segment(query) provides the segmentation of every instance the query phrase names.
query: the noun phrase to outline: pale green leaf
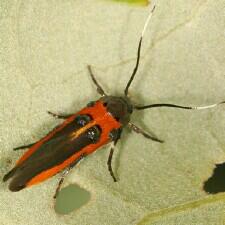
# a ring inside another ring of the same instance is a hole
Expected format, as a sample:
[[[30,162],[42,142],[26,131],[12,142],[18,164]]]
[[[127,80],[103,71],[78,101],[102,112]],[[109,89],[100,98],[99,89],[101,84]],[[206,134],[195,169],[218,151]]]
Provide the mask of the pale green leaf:
[[[221,225],[225,223],[224,212],[225,199],[224,194],[208,196],[202,189],[203,183],[211,174],[216,163],[225,161],[225,106],[215,109],[200,111],[186,111],[175,109],[154,109],[143,112],[135,112],[132,117],[132,121],[157,135],[166,142],[162,145],[145,139],[141,136],[125,131],[113,159],[113,167],[120,182],[114,183],[108,172],[106,163],[109,151],[107,147],[103,148],[85,159],[67,176],[64,187],[73,182],[90,192],[92,199],[84,206],[66,216],[55,214],[53,197],[59,175],[41,184],[17,193],[10,192],[7,188],[8,184],[2,183],[0,190],[0,223],[4,225],[38,225],[42,224],[61,225],[95,225],[172,224]],[[50,117],[45,111],[73,113],[86,105],[88,101],[98,98],[86,67],[90,63],[98,79],[108,93],[121,94],[134,66],[138,42],[144,22],[149,12],[149,8],[143,7],[132,8],[127,4],[116,4],[104,1],[47,1],[43,0],[35,1],[2,0],[0,6],[0,105],[0,145],[1,163],[0,172],[2,176],[11,168],[22,152],[12,152],[13,147],[34,142],[44,135],[60,121]],[[150,103],[168,102],[185,105],[203,105],[225,100],[225,24],[224,1],[184,0],[171,1],[157,1],[157,7],[144,39],[140,70],[130,90],[130,96],[135,102]]]

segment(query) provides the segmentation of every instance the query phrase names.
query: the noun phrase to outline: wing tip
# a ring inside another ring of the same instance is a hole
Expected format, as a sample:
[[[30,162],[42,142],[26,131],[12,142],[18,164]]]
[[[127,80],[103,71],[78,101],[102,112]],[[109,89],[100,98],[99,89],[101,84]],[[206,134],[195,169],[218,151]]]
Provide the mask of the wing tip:
[[[23,185],[14,182],[12,181],[9,186],[9,190],[13,192],[17,192],[25,188],[27,186],[25,185],[21,184]]]
[[[9,185],[9,189],[10,191],[15,192],[19,191],[26,187],[26,185],[22,184],[18,184],[18,183],[17,179],[13,179],[10,183]],[[13,177],[17,169],[17,167],[14,167],[14,168],[4,175],[3,180],[2,178],[3,182],[5,182],[9,179]]]
[[[16,167],[14,167],[14,168],[9,171],[9,172],[5,174],[2,180],[4,181],[2,182],[5,182],[14,175],[16,171]]]

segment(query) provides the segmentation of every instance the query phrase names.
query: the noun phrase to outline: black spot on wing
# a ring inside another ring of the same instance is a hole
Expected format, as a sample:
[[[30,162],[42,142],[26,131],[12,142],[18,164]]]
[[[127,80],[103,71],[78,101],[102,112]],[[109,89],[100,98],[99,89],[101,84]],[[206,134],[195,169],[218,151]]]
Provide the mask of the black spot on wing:
[[[68,124],[61,130],[56,133],[53,137],[53,138],[57,138],[57,137],[70,135],[71,133],[75,132],[81,128],[82,127],[86,125],[94,119],[90,116],[92,115],[84,114],[80,114],[82,115],[78,115],[73,121]]]

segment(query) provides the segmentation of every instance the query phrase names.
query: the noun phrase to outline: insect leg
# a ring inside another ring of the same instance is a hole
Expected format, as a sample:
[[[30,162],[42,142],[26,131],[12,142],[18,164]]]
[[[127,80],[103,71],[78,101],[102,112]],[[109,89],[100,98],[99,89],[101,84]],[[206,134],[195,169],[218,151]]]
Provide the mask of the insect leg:
[[[31,144],[20,146],[12,149],[16,151],[17,150],[19,150],[29,148],[33,146],[33,145],[37,143],[35,142],[36,143],[31,143]]]
[[[120,138],[122,130],[120,129],[114,129],[116,130],[112,130],[110,133],[110,136],[113,141],[113,143],[110,149],[110,153],[109,154],[107,163],[109,172],[110,172],[110,174],[112,177],[115,183],[116,181],[117,183],[117,180],[113,172],[112,167],[112,159],[115,147],[117,143]]]
[[[96,86],[97,88],[97,92],[102,96],[106,96],[106,94],[103,89],[98,82],[95,77],[93,73],[90,65],[88,65],[88,69],[91,77],[92,79],[92,80]]]
[[[109,172],[110,172],[110,174],[112,177],[115,183],[116,181],[117,183],[117,180],[113,172],[111,162],[112,164],[112,159],[116,143],[115,141],[114,141],[112,146],[110,150],[110,152],[107,163]]]
[[[59,115],[55,113],[48,111],[47,112],[48,114],[53,116],[53,117],[61,119],[65,119],[69,118],[72,114],[69,114]],[[16,150],[14,151],[19,150],[32,147],[35,143],[36,144],[36,143],[37,142],[26,145],[17,147],[12,150]]]
[[[57,197],[63,183],[66,176],[73,167],[78,164],[81,160],[82,159],[84,158],[84,154],[80,155],[80,157],[66,168],[63,172],[63,173],[60,179],[54,195],[53,198],[56,199],[56,197]]]
[[[158,138],[151,135],[146,132],[132,123],[130,121],[128,124],[128,127],[134,131],[134,132],[142,134],[144,137],[160,143],[162,143],[165,141],[158,139]]]
[[[61,115],[48,111],[46,112],[50,115],[51,115],[56,118],[61,119],[66,119],[70,117],[71,116],[73,115],[71,114],[59,114]]]

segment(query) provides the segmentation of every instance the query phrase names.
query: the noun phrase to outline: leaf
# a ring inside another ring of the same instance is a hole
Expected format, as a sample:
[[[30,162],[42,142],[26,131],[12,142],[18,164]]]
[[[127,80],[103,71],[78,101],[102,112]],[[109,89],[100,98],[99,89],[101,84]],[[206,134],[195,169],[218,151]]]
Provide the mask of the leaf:
[[[91,193],[91,200],[84,206],[66,216],[55,214],[53,197],[59,175],[41,184],[17,193],[10,192],[7,188],[8,184],[2,183],[0,190],[0,209],[1,225],[44,224],[108,225],[147,224],[224,224],[224,193],[209,196],[201,187],[211,175],[215,165],[225,161],[225,120],[224,105],[215,109],[200,111],[189,111],[162,108],[141,112],[135,112],[132,116],[132,121],[155,134],[166,142],[162,144],[149,141],[138,135],[125,131],[113,159],[113,167],[120,182],[114,183],[109,174],[106,163],[109,151],[107,147],[103,148],[85,159],[67,176],[64,187],[73,182]],[[120,95],[134,67],[138,40],[149,10],[144,8],[131,9],[129,5],[111,4],[101,1],[6,1],[1,1],[0,11],[1,65],[0,77],[1,91],[0,135],[1,175],[5,174],[14,164],[22,152],[12,152],[13,147],[34,142],[44,135],[57,124],[62,122],[48,116],[47,111],[71,113],[77,111],[90,101],[99,98],[86,69],[87,64],[91,64],[98,80],[104,86],[107,93]],[[224,41],[225,25],[223,6],[223,1],[193,1],[183,1],[157,2],[157,6],[144,38],[140,69],[130,89],[130,95],[133,101],[145,104],[167,102],[185,105],[204,105],[224,100],[225,86],[225,45]]]

